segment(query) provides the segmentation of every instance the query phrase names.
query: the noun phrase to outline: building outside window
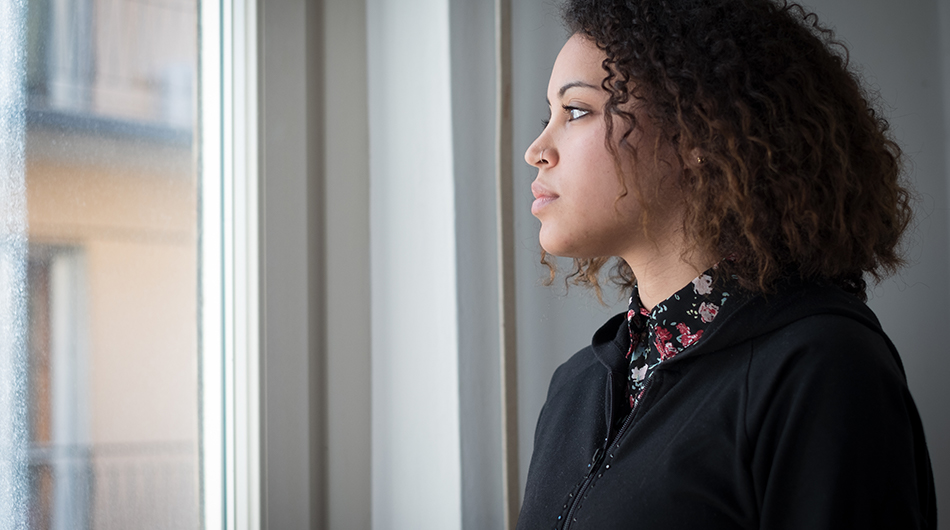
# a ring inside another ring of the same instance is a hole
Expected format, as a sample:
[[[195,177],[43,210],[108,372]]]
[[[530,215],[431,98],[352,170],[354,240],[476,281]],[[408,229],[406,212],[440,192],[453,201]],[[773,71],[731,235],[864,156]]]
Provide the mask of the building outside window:
[[[19,514],[31,529],[196,528],[200,526],[198,282],[198,178],[195,133],[198,5],[196,0],[30,0],[6,11],[7,23],[21,27],[25,62],[18,65],[24,145],[23,158],[25,263],[20,282],[26,288],[19,312],[27,317],[25,330],[18,362],[25,398],[22,441],[29,445],[25,463],[26,511]]]

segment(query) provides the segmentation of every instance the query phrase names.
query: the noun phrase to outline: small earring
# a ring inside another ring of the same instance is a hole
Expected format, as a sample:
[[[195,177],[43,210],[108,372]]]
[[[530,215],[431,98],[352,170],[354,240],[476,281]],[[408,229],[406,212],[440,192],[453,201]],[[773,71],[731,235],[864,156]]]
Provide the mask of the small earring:
[[[702,164],[704,164],[706,160],[705,158],[701,156],[697,156],[697,163],[701,165]]]

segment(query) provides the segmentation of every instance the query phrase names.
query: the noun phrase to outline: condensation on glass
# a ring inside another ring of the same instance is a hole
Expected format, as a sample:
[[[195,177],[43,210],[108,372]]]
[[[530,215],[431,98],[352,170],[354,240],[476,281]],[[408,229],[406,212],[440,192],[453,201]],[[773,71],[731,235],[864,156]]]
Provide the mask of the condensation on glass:
[[[200,528],[198,440],[198,236],[196,154],[193,148],[197,57],[197,0],[2,0],[0,8],[0,290],[0,529],[129,529]]]
[[[27,247],[25,172],[25,102],[22,89],[25,67],[23,57],[25,0],[0,1],[0,528],[25,529],[28,492],[28,437],[26,403],[23,398],[27,387],[27,365],[26,336],[29,325],[27,319],[26,251]]]

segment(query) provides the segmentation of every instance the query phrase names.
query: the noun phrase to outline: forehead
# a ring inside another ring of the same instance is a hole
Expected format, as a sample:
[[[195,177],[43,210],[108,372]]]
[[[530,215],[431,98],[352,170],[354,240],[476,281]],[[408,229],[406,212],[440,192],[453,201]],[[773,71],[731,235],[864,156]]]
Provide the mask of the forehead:
[[[588,38],[575,33],[563,46],[555,62],[550,79],[548,89],[548,99],[556,98],[561,87],[570,83],[581,82],[599,88],[606,73],[601,64],[607,56]]]

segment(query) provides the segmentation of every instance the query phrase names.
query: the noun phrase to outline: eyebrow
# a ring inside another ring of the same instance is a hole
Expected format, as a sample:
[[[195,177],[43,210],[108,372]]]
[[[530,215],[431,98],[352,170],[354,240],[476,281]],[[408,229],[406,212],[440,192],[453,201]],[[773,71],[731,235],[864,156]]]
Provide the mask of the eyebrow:
[[[573,88],[577,88],[600,89],[600,87],[587,83],[583,81],[574,81],[564,84],[558,91],[558,97],[562,98],[567,91]],[[550,103],[548,100],[548,104],[550,107]]]
[[[599,89],[600,87],[581,81],[574,81],[566,84],[561,87],[558,92],[558,96],[562,98],[566,91],[572,88],[578,87],[594,89]]]

